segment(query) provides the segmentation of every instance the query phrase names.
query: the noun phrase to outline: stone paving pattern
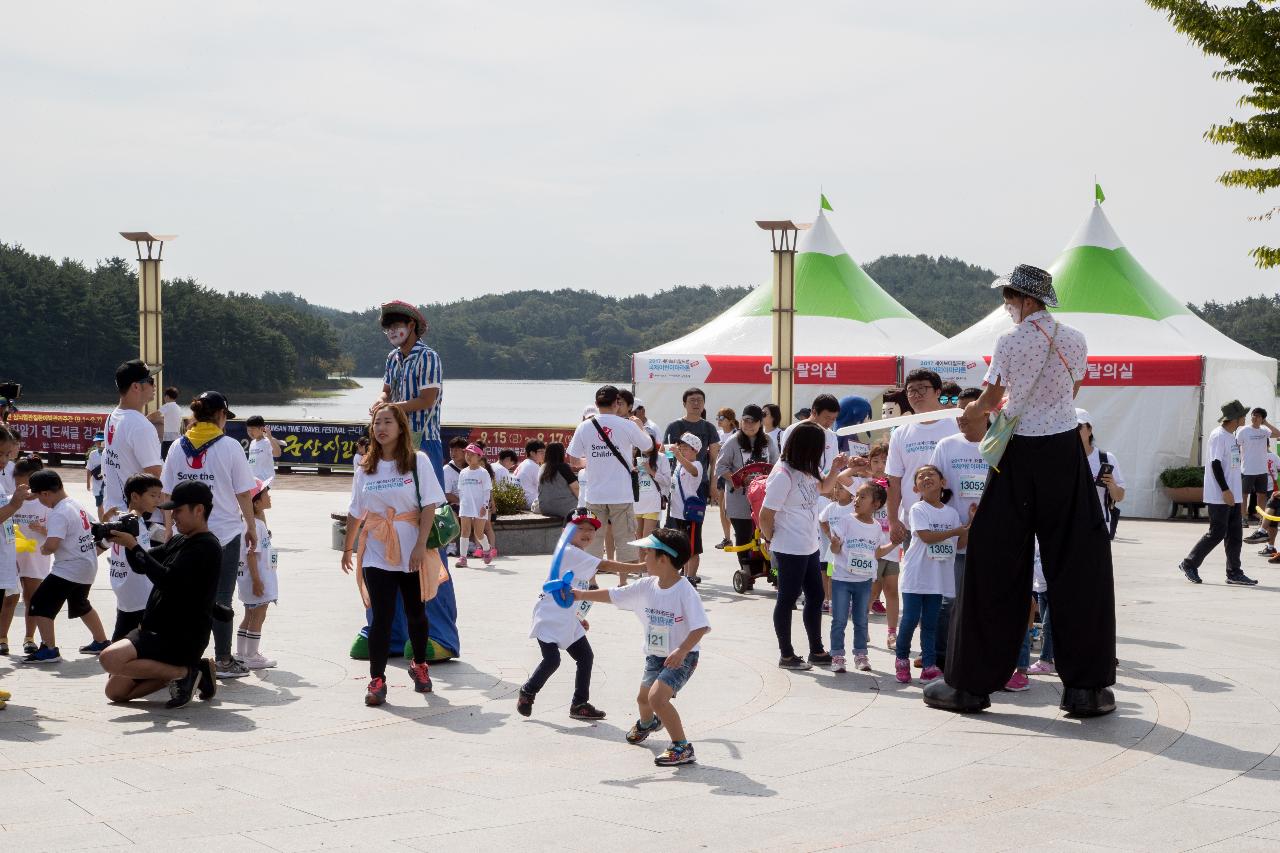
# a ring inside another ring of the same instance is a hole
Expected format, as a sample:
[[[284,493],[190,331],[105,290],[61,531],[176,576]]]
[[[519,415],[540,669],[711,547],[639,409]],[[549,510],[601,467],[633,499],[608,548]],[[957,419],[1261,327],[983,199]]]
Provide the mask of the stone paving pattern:
[[[514,712],[516,690],[540,657],[528,634],[530,609],[547,569],[547,558],[502,558],[491,567],[457,570],[463,659],[432,667],[436,694],[413,694],[403,663],[392,662],[388,705],[371,710],[361,703],[368,670],[345,654],[362,616],[355,587],[330,548],[329,513],[346,506],[343,492],[285,488],[270,521],[280,553],[282,603],[268,617],[263,645],[281,666],[223,686],[214,702],[166,712],[160,697],[122,707],[105,703],[98,663],[74,650],[89,639],[80,625],[58,621],[65,662],[42,670],[0,660],[0,684],[15,695],[0,724],[0,850],[457,850],[929,849],[968,850],[1280,850],[1280,687],[1269,663],[1277,659],[1280,573],[1246,547],[1245,568],[1264,582],[1254,589],[1224,586],[1220,551],[1203,567],[1204,586],[1187,585],[1174,567],[1204,524],[1124,521],[1115,547],[1120,667],[1117,714],[1084,722],[1062,718],[1057,679],[1038,677],[1029,693],[995,695],[989,713],[965,717],[929,710],[920,701],[921,686],[896,684],[882,617],[872,618],[872,675],[777,670],[768,585],[745,597],[731,591],[731,558],[712,550],[705,559],[703,594],[712,626],[697,674],[677,701],[700,759],[696,766],[663,770],[651,762],[666,740],[629,747],[622,736],[636,716],[633,699],[641,668],[639,627],[633,615],[600,604],[590,613],[596,662],[592,701],[610,714],[598,725],[568,719],[573,667],[567,656],[526,721]],[[109,626],[115,603],[103,568],[92,596]],[[336,491],[349,481],[337,475],[323,482]],[[708,550],[718,523],[708,518]]]

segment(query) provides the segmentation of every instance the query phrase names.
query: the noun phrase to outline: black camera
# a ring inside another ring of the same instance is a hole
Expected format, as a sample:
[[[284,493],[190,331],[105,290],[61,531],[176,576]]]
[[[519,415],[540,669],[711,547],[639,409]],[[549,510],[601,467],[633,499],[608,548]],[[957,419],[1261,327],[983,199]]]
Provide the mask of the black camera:
[[[115,532],[126,533],[136,538],[139,534],[141,521],[140,516],[130,513],[110,522],[96,523],[91,524],[92,535],[95,541],[100,542],[106,540],[110,533]]]
[[[20,398],[22,384],[10,381],[0,381],[0,398],[9,403],[14,403]]]

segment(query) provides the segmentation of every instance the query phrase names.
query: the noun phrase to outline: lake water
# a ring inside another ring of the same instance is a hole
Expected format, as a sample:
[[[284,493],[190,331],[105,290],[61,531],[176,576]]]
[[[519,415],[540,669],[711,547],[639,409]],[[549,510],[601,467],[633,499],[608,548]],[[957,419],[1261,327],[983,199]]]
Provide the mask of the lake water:
[[[575,381],[459,380],[446,380],[442,417],[445,423],[469,424],[536,425],[554,426],[576,424],[580,419],[584,408],[593,403],[595,390],[602,383]],[[361,388],[347,390],[330,397],[299,399],[284,405],[237,405],[232,396],[232,407],[241,418],[257,413],[270,421],[318,420],[323,421],[367,421],[369,405],[381,391],[382,380],[377,378],[355,378]],[[32,403],[22,408],[45,411],[109,412],[115,401],[104,401],[101,405]],[[618,382],[620,388],[630,384]]]

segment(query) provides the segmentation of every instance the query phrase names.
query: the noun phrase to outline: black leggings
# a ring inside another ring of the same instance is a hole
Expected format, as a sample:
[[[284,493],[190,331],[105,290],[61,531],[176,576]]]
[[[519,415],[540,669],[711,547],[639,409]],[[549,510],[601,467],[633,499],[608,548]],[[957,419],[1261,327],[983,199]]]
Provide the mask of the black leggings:
[[[574,691],[571,706],[575,706],[589,701],[589,692],[594,656],[587,637],[583,636],[570,645],[565,650],[577,663]],[[543,659],[520,690],[531,695],[536,695],[559,666],[561,661],[559,645],[538,640]]]
[[[821,612],[824,596],[819,551],[808,555],[792,555],[774,552],[772,558],[778,574],[778,592],[774,610],[773,619],[781,657],[794,657],[794,649],[791,641],[792,611],[803,590],[805,597],[802,619],[808,639],[810,655],[824,652],[821,636]]]
[[[426,662],[428,622],[422,603],[419,576],[417,572],[388,571],[374,567],[363,566],[365,583],[370,599],[371,620],[368,635],[370,677],[384,677],[388,657],[392,625],[395,614],[397,591],[401,596],[415,663]]]

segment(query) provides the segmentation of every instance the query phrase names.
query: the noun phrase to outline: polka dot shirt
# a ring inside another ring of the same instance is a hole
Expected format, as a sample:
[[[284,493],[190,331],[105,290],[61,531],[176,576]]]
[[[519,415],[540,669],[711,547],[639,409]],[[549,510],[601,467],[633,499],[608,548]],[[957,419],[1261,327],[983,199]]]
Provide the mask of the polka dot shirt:
[[[1083,379],[1087,364],[1087,343],[1081,331],[1057,322],[1047,311],[1038,311],[998,338],[983,384],[999,384],[1005,388],[1008,399],[1006,411],[1020,418],[1014,434],[1028,436],[1053,435],[1077,428],[1074,398],[1074,383]],[[1055,334],[1057,330],[1053,343],[1054,352],[1046,365],[1050,340]],[[1043,364],[1044,373],[1036,382]]]

